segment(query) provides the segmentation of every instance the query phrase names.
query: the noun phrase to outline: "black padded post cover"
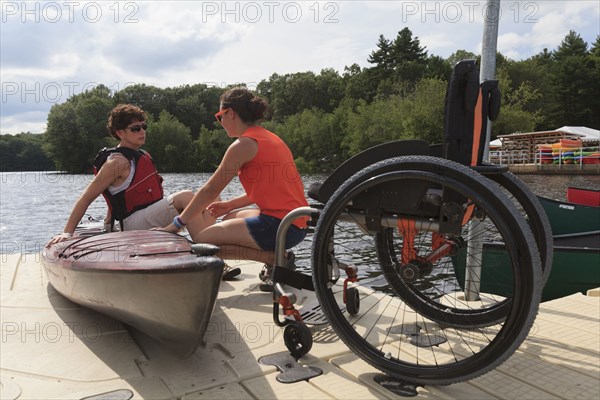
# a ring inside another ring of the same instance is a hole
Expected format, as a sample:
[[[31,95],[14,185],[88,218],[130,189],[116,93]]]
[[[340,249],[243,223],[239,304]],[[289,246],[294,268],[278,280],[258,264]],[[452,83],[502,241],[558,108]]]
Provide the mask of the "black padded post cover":
[[[497,80],[489,80],[479,83],[479,72],[475,60],[463,60],[456,64],[448,86],[445,108],[444,157],[462,164],[472,166],[481,165],[486,142],[487,119],[495,120],[499,114],[500,106],[500,94]]]

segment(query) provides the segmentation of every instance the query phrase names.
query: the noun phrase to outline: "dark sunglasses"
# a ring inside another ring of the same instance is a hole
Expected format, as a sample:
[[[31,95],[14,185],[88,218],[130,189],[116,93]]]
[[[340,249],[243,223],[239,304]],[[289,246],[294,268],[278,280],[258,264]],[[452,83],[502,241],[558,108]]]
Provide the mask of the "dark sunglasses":
[[[148,124],[144,123],[141,125],[136,125],[129,127],[125,128],[133,132],[139,132],[142,128],[145,132],[146,131],[148,126],[146,125]]]
[[[224,109],[215,114],[215,117],[220,124],[222,121],[222,117],[226,112],[230,110],[230,108],[225,108],[227,109]]]

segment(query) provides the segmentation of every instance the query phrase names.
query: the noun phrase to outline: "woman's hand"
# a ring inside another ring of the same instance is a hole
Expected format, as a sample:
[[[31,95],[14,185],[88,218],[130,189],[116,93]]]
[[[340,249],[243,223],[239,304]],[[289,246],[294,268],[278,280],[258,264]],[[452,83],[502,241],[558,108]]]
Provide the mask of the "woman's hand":
[[[178,233],[180,230],[172,223],[165,227],[157,227],[150,229],[152,230],[161,231],[165,231],[173,233]]]
[[[210,204],[207,208],[207,210],[212,217],[216,218],[220,217],[229,213],[232,209],[229,202],[227,201],[218,201]]]
[[[72,234],[71,233],[63,232],[63,233],[55,235],[45,246],[47,249],[51,246],[60,242],[65,241],[71,238]]]

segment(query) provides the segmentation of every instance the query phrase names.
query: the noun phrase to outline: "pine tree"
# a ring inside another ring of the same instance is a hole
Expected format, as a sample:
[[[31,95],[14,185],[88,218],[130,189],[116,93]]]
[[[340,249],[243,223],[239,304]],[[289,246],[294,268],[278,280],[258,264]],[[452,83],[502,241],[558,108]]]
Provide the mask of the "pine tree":
[[[392,45],[391,54],[394,67],[394,82],[401,87],[401,93],[405,94],[413,91],[419,80],[423,78],[427,67],[428,57],[425,47],[421,47],[418,37],[413,37],[412,33],[409,28],[404,28],[398,34]]]
[[[590,126],[594,124],[595,115],[598,109],[598,84],[594,80],[594,63],[589,53],[587,43],[575,31],[570,31],[565,37],[560,45],[552,55],[551,80],[555,101],[548,107],[552,114],[550,121],[555,129],[565,125],[582,126]]]

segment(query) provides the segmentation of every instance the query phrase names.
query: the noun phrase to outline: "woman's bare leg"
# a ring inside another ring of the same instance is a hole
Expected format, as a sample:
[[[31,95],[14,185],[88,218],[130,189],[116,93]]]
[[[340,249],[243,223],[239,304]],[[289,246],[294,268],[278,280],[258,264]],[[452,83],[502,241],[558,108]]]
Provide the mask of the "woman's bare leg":
[[[189,232],[192,236],[196,233],[201,231],[210,226],[215,224],[216,219],[205,210],[202,213],[196,216],[191,220],[186,222],[186,226]],[[193,191],[188,190],[178,192],[173,195],[173,205],[180,214],[193,198],[194,194]],[[219,196],[215,201],[220,200]]]
[[[219,246],[221,250],[218,254],[221,258],[237,260],[252,260],[271,265],[274,263],[274,252],[260,249],[249,232],[244,218],[254,216],[259,214],[259,210],[255,209],[246,209],[231,213],[224,218],[222,222],[208,227],[192,237],[194,242],[199,243],[210,243]]]

